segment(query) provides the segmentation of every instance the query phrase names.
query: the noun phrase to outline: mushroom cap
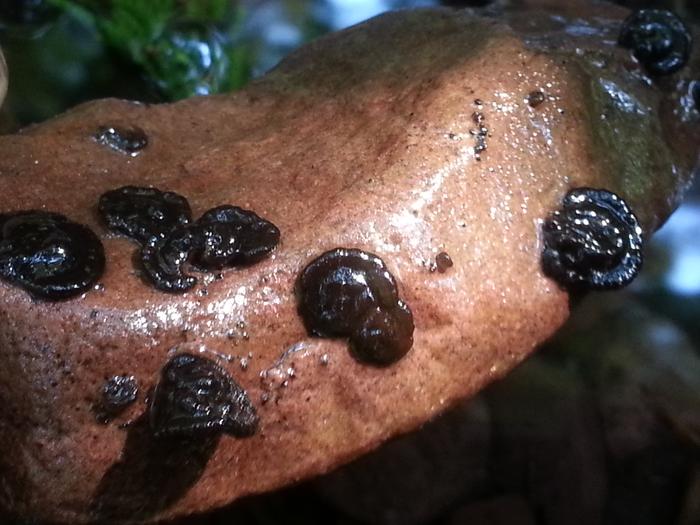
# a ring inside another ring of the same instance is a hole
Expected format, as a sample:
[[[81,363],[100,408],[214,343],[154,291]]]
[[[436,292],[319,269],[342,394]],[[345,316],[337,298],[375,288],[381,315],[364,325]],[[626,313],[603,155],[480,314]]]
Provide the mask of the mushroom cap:
[[[626,10],[596,5],[594,18],[543,11],[489,11],[436,9],[394,12],[320,39],[293,53],[272,71],[240,92],[156,106],[108,99],[85,104],[47,122],[0,139],[1,212],[45,208],[91,227],[103,240],[107,264],[99,286],[82,297],[61,303],[36,302],[20,289],[0,281],[0,345],[5,357],[0,373],[0,440],[1,506],[18,515],[72,523],[93,521],[146,522],[201,512],[328,471],[417,426],[506,374],[556,331],[569,314],[569,294],[541,272],[541,225],[572,187],[604,188],[619,194],[635,212],[647,237],[672,213],[698,162],[699,112],[687,104],[687,91],[699,61],[695,51],[688,66],[661,85],[650,80],[628,51],[615,44]],[[252,211],[278,225],[282,240],[272,256],[255,265],[223,272],[221,279],[201,279],[196,289],[181,295],[164,294],[143,282],[132,259],[136,245],[107,231],[95,211],[100,194],[125,185],[152,186],[186,196],[196,217],[213,207],[229,203]],[[310,337],[298,314],[295,284],[300,271],[319,254],[337,247],[359,248],[383,258],[415,320],[414,345],[404,358],[389,367],[368,366],[352,358],[346,340]],[[141,423],[148,406],[144,401],[173,352],[199,353],[217,361],[247,393],[259,416],[258,433],[245,439],[223,436],[204,447],[155,441]],[[106,425],[95,418],[93,407],[107,377],[132,375],[141,387],[139,401]],[[92,140],[104,126],[139,127],[148,137],[148,146],[132,157]],[[436,254],[447,252],[453,264],[443,272],[433,272]],[[542,91],[545,99],[534,107],[527,102],[532,91]]]

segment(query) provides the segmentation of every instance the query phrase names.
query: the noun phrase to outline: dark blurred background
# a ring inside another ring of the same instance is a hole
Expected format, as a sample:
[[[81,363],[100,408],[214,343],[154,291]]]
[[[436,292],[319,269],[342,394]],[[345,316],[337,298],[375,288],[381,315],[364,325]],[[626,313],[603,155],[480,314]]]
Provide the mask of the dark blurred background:
[[[329,476],[272,494],[253,498],[207,516],[189,518],[180,525],[374,524],[381,525],[700,525],[700,184],[696,183],[682,206],[656,236],[649,249],[645,269],[634,285],[624,291],[586,297],[562,333],[507,378],[414,434],[399,439]],[[249,0],[237,2],[230,0],[0,0],[0,40],[10,72],[9,94],[0,114],[0,132],[6,133],[50,117],[82,101],[109,96],[149,101],[164,101],[237,89],[273,66],[291,50],[316,37],[392,9],[443,4],[456,8],[489,4],[488,0]],[[693,24],[700,23],[700,0],[626,0],[617,2],[632,7],[663,7],[673,10]]]

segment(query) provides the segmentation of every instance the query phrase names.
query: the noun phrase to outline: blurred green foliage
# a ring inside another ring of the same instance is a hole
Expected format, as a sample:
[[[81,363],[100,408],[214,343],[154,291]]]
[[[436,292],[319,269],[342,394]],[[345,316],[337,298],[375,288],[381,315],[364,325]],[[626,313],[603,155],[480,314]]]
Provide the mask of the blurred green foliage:
[[[242,18],[236,4],[227,0],[151,0],[147,2],[140,0],[112,0],[107,3],[93,0],[51,0],[52,3],[94,30],[108,49],[141,71],[147,81],[165,100],[176,100],[190,96],[217,93],[241,87],[249,79],[251,68],[249,54],[242,43],[235,45],[229,35],[235,34],[238,23]]]

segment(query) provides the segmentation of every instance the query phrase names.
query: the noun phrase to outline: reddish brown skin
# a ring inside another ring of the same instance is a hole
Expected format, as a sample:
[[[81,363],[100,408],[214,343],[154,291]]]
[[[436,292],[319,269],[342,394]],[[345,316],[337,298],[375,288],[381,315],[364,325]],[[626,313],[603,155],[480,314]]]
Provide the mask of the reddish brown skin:
[[[611,8],[596,12],[598,36],[574,37],[553,29],[556,49],[531,41],[532,27],[550,28],[550,17],[527,12],[533,25],[524,36],[509,26],[510,13],[498,18],[479,18],[471,11],[430,10],[392,14],[322,39],[293,54],[270,74],[239,93],[153,106],[108,99],[86,104],[43,124],[0,139],[1,211],[40,208],[59,212],[94,229],[103,239],[108,264],[99,289],[77,299],[55,304],[33,301],[21,290],[0,282],[0,450],[0,503],[13,514],[67,523],[108,522],[100,503],[120,495],[105,492],[121,458],[140,476],[145,468],[126,440],[147,439],[139,422],[126,429],[119,424],[140,420],[146,409],[145,397],[173,349],[232,357],[221,363],[248,393],[260,415],[259,433],[245,440],[222,436],[199,469],[163,503],[154,503],[148,489],[130,495],[114,522],[146,522],[201,512],[329,470],[418,425],[507,373],[562,324],[569,312],[569,295],[541,273],[539,225],[572,186],[605,187],[626,197],[649,234],[672,211],[697,159],[697,149],[677,141],[670,150],[660,139],[660,152],[677,160],[638,189],[613,173],[593,140],[595,118],[586,100],[592,74],[575,59],[562,59],[562,50],[593,49],[628,69],[624,81],[656,105],[673,102],[678,90],[664,95],[638,81],[640,70],[626,51],[602,42],[602,35],[611,35],[627,11]],[[223,277],[181,296],[159,292],[140,279],[130,240],[109,234],[97,218],[96,205],[101,193],[127,184],[150,185],[187,196],[196,216],[216,205],[231,204],[255,211],[279,226],[283,238],[272,257],[252,267],[223,272]],[[363,365],[350,357],[346,341],[310,338],[297,314],[294,284],[299,271],[314,257],[340,245],[379,254],[391,270],[415,318],[414,346],[404,359],[387,369]],[[93,409],[105,380],[115,374],[135,375],[142,390],[138,402],[108,425],[97,422]],[[139,125],[149,136],[149,146],[134,159],[94,143],[90,136],[102,125]],[[487,148],[475,161],[472,113],[483,113]],[[448,252],[455,265],[444,273],[430,271],[437,253]],[[542,88],[548,99],[536,108],[528,106],[527,94]],[[696,137],[697,115],[672,125]],[[691,77],[674,76],[680,87]]]

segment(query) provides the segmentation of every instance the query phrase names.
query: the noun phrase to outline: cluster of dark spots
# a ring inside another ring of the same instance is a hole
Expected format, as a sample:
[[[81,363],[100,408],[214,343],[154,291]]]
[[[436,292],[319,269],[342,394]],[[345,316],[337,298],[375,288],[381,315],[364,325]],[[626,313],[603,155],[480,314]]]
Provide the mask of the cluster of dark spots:
[[[483,113],[479,111],[472,113],[472,120],[477,127],[478,128],[470,130],[470,134],[475,138],[474,154],[477,161],[481,161],[481,155],[487,148],[487,144],[486,140],[490,131],[485,125],[485,117]]]
[[[128,375],[115,375],[107,380],[103,385],[100,394],[100,399],[98,403],[94,408],[97,419],[102,422],[106,423],[112,418],[120,414],[137,399],[139,390],[137,381],[134,376]]]
[[[151,396],[149,408],[149,425],[154,436],[158,438],[177,436],[189,437],[225,433],[238,437],[246,437],[255,434],[258,424],[258,416],[246,393],[223,368],[210,359],[195,355],[183,353],[175,356],[162,369],[160,378]]]
[[[99,144],[126,155],[133,157],[138,155],[148,144],[148,138],[145,132],[141,128],[135,127],[127,127],[103,126],[93,135],[93,139]]]
[[[35,298],[53,301],[67,299],[80,295],[90,289],[103,274],[105,263],[103,244],[93,231],[84,225],[71,221],[62,215],[44,211],[22,211],[9,214],[0,214],[0,278],[25,289]]]
[[[527,97],[527,102],[530,107],[535,108],[542,104],[546,101],[546,97],[543,91],[539,90],[536,90],[529,93]]]
[[[250,265],[260,261],[270,254],[279,242],[280,232],[276,226],[251,211],[228,205],[214,208],[204,213],[198,220],[193,222],[189,204],[184,197],[172,192],[164,192],[157,189],[128,186],[105,193],[100,199],[98,208],[104,222],[112,230],[130,237],[142,245],[140,258],[146,278],[159,290],[176,293],[190,290],[197,282],[197,278],[184,272],[187,264],[201,271],[214,272],[226,268]]]
[[[637,219],[624,201],[614,193],[602,189],[581,188],[570,191],[565,197],[561,208],[553,212],[543,224],[544,251],[542,257],[543,272],[565,287],[572,290],[611,289],[624,287],[636,277],[642,265],[642,231]]]
[[[687,64],[690,55],[692,44],[692,38],[688,29],[680,19],[673,13],[667,10],[649,9],[641,9],[631,14],[623,23],[618,40],[620,45],[631,50],[634,56],[651,75],[658,76],[669,75],[679,70]]]
[[[444,251],[440,251],[435,257],[434,263],[431,267],[431,271],[436,271],[440,273],[445,273],[449,268],[453,267],[454,264],[452,259],[448,253]]]
[[[361,362],[377,365],[388,365],[402,358],[412,347],[414,326],[412,313],[406,304],[399,298],[396,282],[383,261],[376,255],[355,249],[339,248],[326,252],[312,261],[300,274],[297,284],[299,311],[309,333],[316,336],[349,338],[352,355]]]

